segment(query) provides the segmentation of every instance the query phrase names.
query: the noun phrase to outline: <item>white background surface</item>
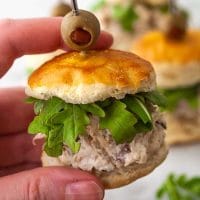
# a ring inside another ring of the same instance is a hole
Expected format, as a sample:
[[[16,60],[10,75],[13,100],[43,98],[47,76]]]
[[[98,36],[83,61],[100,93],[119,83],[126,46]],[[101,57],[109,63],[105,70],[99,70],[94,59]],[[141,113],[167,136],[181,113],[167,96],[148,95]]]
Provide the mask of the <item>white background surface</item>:
[[[165,162],[152,173],[148,176],[145,177],[126,187],[109,191],[106,193],[105,200],[154,200],[155,198],[154,194],[156,189],[165,178],[168,173],[172,172],[181,173],[185,173],[189,175],[200,175],[200,145],[189,145],[185,146],[181,146],[175,147],[171,149],[168,157]],[[0,18],[18,18],[37,17],[48,16],[49,11],[55,0],[0,0]],[[17,60],[12,68],[7,75],[0,79],[0,87],[21,85],[25,84],[26,80],[26,76],[24,60],[23,58]],[[192,16],[191,23],[192,26],[200,26],[200,17],[199,13],[200,7],[200,0],[180,0],[179,2],[185,7],[192,12]],[[92,0],[79,0],[79,4],[81,5],[81,9],[87,7]]]

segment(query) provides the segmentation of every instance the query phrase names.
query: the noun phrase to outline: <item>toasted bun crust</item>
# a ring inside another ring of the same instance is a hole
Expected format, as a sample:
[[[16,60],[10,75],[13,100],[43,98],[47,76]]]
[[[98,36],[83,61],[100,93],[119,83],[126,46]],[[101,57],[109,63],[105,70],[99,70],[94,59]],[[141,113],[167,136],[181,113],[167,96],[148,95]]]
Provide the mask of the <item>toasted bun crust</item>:
[[[167,63],[165,62],[184,64],[192,62],[200,62],[200,31],[196,30],[189,30],[186,35],[184,39],[179,41],[171,40],[167,39],[164,34],[164,33],[157,31],[151,32],[146,34],[135,42],[134,43],[132,51],[139,55],[143,57],[151,62],[162,62]],[[186,66],[184,65],[180,65],[184,68]]]
[[[155,87],[155,73],[150,63],[131,53],[114,50],[106,50],[102,51],[74,52],[63,54],[44,64],[31,75],[28,81],[28,88],[26,89],[26,93],[31,96],[41,99],[47,99],[53,96],[56,96],[70,103],[89,103],[105,99],[109,97],[123,98],[127,93],[132,94],[143,91],[152,91]]]
[[[170,145],[181,144],[189,143],[193,143],[200,142],[200,131],[199,133],[200,127],[200,119],[196,121],[198,122],[196,123],[193,122],[195,121],[187,121],[183,123],[177,120],[177,118],[173,116],[173,114],[168,113],[164,116],[166,116],[167,126],[166,142]]]
[[[110,189],[120,187],[128,184],[148,174],[154,170],[159,164],[163,162],[166,157],[168,152],[168,148],[164,144],[159,150],[157,153],[153,154],[151,158],[150,157],[146,164],[135,164],[125,167],[118,169],[113,170],[115,171],[109,172],[103,172],[97,171],[91,172],[95,175],[99,177],[103,184],[106,189]],[[42,160],[43,166],[64,166],[64,164],[60,162],[60,160],[56,158],[49,157],[44,151],[42,155]]]

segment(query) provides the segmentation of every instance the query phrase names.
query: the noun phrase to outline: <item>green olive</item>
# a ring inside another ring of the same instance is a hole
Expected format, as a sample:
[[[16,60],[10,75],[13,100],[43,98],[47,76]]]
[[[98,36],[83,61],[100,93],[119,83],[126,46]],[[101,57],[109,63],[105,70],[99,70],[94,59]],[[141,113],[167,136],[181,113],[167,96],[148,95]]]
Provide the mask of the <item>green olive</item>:
[[[183,39],[185,35],[187,30],[188,20],[187,13],[186,15],[185,11],[178,11],[174,13],[169,17],[168,24],[166,27],[165,31],[164,29],[166,35],[169,39],[178,40],[179,40]]]
[[[95,15],[90,12],[83,10],[79,10],[79,11],[78,15],[76,15],[72,12],[68,13],[63,19],[61,26],[61,32],[64,42],[71,48],[78,51],[87,50],[96,42],[100,34],[100,24],[98,20]]]
[[[60,2],[56,5],[55,6],[52,10],[51,15],[54,16],[64,16],[72,10],[70,6],[71,5],[67,5],[69,4],[62,2]]]

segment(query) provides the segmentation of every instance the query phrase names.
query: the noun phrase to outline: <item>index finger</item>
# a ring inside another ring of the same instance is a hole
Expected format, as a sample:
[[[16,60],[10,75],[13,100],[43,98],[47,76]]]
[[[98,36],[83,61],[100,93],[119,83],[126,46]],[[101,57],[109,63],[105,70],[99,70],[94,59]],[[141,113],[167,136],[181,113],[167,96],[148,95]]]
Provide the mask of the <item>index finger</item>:
[[[65,46],[60,33],[60,27],[62,19],[61,17],[53,17],[51,18],[24,19],[18,20],[9,19],[5,20],[0,20],[0,77],[7,71],[12,64],[15,59],[23,55],[30,54],[47,53],[55,50],[64,48],[65,49],[70,49]],[[95,49],[102,49],[110,47],[112,43],[112,37],[109,33],[102,32],[96,44]]]
[[[32,120],[34,116],[33,107],[25,102],[26,94],[25,96],[24,89],[22,88],[3,88],[5,89],[0,89],[0,136],[3,135],[9,135],[15,133],[25,132],[26,131],[29,124]]]

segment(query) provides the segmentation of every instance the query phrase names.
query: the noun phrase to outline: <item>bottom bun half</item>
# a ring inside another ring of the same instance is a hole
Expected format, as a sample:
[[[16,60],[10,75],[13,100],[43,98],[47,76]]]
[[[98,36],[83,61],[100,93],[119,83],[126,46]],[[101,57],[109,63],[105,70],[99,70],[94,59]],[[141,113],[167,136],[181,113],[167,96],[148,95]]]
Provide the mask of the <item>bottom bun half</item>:
[[[200,142],[200,117],[199,119],[189,120],[185,121],[187,120],[182,121],[180,120],[172,114],[168,113],[165,115],[167,123],[167,127],[166,140],[167,144],[172,145],[180,144],[195,143]]]
[[[163,145],[159,150],[159,151],[155,153],[149,158],[145,164],[135,164],[135,163],[126,167],[118,168],[110,172],[100,171],[96,170],[91,172],[92,173],[96,176],[99,177],[103,184],[106,190],[107,189],[111,189],[127,185],[128,184],[148,174],[154,170],[158,165],[164,161],[168,153],[168,149],[166,145],[164,143]],[[44,151],[42,155],[42,160],[43,166],[47,167],[48,166],[66,166],[65,164],[61,162],[58,158],[49,157]]]

